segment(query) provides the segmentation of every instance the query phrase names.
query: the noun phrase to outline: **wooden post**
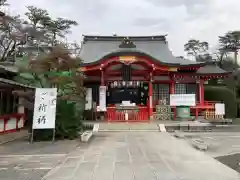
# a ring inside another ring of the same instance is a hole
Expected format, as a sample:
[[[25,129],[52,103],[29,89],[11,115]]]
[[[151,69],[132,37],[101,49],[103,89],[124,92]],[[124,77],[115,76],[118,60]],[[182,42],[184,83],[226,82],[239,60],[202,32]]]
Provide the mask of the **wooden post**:
[[[101,70],[101,86],[104,86],[104,72],[105,71]]]
[[[103,72],[102,68],[100,68],[101,72],[101,79],[100,86],[104,86],[105,85],[104,80],[104,70]],[[100,120],[103,121],[104,119],[105,111],[104,113],[100,113]],[[99,95],[99,106],[100,104],[100,93]],[[105,96],[105,98],[106,98],[106,97]],[[107,111],[106,110],[106,112],[107,112]],[[107,120],[108,120],[108,119],[107,118]]]
[[[169,94],[175,94],[175,83],[172,79],[170,83],[170,87],[169,92],[170,90]],[[174,115],[173,120],[176,120],[176,107],[174,107],[173,110]]]
[[[199,87],[198,85],[199,89],[199,97],[200,105],[204,105],[204,80],[201,79],[199,82]]]
[[[153,120],[153,96],[152,98],[153,92],[152,77],[152,73],[150,73],[149,86],[149,105],[148,103],[149,109],[149,116],[150,120]]]

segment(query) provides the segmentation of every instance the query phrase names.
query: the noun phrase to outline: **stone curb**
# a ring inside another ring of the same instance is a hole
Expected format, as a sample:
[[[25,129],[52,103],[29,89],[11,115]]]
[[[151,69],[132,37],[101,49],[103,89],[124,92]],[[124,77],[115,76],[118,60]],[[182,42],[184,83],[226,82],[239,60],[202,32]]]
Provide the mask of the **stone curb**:
[[[84,142],[88,142],[93,135],[93,131],[85,131],[81,136],[81,141]]]
[[[159,130],[154,130],[148,129],[150,130],[144,130],[130,129],[124,129],[120,130],[122,129],[110,130],[106,129],[102,129],[97,132],[159,132]]]
[[[215,125],[216,128],[221,127],[238,127],[235,125],[236,126],[232,125],[229,125],[225,124],[227,125]]]
[[[185,137],[185,135],[180,131],[177,130],[174,132],[174,136],[177,138],[184,139]]]
[[[164,124],[158,124],[159,130],[161,132],[167,132],[166,128]]]
[[[216,127],[209,124],[172,124],[170,125],[165,125],[167,131],[170,132],[176,132],[174,131],[178,130],[186,132],[206,132],[211,131],[213,127]]]
[[[208,146],[203,140],[199,139],[192,139],[192,145],[197,149],[202,151],[206,151],[208,148]]]
[[[96,132],[100,131],[99,130],[99,126],[101,125],[97,124],[94,124],[93,129],[93,133]]]

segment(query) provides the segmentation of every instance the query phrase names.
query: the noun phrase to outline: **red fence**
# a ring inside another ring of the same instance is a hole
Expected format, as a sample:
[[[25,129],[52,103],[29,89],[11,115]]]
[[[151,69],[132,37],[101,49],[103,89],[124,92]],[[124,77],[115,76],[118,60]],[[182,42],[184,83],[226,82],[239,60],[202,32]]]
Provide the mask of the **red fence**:
[[[107,110],[105,114],[105,118],[107,121],[116,122],[132,121],[132,122],[136,121],[137,122],[144,121],[148,121],[149,119],[148,112],[148,108],[146,107],[140,107],[139,106],[138,111],[133,110],[129,111],[119,111],[115,108],[117,107],[107,107]]]
[[[191,112],[191,116],[196,118],[197,120],[200,116],[205,118],[206,114],[208,114],[208,112],[211,112],[213,114],[212,112],[215,112],[215,105],[216,103],[220,103],[221,102],[211,101],[204,101],[204,104],[200,104],[198,101],[196,104],[196,106],[194,106],[190,107]],[[175,106],[174,108],[173,106],[173,112],[177,111],[176,110]],[[174,113],[175,115],[177,114],[175,113]],[[175,120],[175,117],[174,118]]]
[[[14,132],[24,127],[25,117],[25,115],[23,114],[10,114],[8,115],[0,116],[0,134],[8,133],[10,132]]]
[[[139,106],[139,110],[137,111],[128,111],[122,112],[124,111],[118,111],[115,106],[110,106],[112,107],[107,107],[107,111],[105,113],[105,120],[113,122],[124,122],[129,121],[134,122],[149,121],[149,110],[147,106]],[[214,114],[215,108],[215,104],[219,102],[211,101],[205,101],[203,105],[198,102],[197,101],[196,106],[190,107],[191,111],[191,116],[195,117],[197,120],[200,116],[204,117],[209,114]],[[176,113],[176,107],[172,107],[173,117],[173,119],[175,119]],[[154,101],[153,104],[153,109],[155,110],[157,102]]]

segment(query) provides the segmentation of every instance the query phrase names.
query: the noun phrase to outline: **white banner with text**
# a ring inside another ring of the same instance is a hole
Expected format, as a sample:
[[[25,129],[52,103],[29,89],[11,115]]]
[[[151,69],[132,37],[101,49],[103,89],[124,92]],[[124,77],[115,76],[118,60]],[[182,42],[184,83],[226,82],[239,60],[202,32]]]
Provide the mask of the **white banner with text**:
[[[170,94],[170,106],[196,106],[196,95],[194,94]]]

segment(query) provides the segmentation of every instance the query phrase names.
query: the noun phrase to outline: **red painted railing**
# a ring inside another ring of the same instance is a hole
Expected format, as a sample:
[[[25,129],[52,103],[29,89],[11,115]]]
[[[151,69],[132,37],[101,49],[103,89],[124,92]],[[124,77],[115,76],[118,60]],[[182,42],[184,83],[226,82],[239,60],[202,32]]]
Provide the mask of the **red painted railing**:
[[[23,114],[10,114],[8,115],[0,116],[0,134],[8,133],[17,131],[18,130],[24,127],[25,117],[25,115]]]
[[[148,112],[148,108],[144,106],[145,107],[140,106],[138,109],[138,111],[132,110],[134,111],[127,111],[127,113],[122,111],[118,111],[115,106],[111,106],[113,107],[107,107],[107,110],[105,114],[105,118],[107,121],[116,122],[135,121],[135,122],[148,121],[149,119]]]
[[[139,110],[137,111],[127,111],[127,115],[126,116],[126,112],[120,111],[117,110],[115,106],[109,106],[111,107],[107,107],[107,111],[105,113],[105,120],[113,122],[123,122],[130,121],[134,122],[149,121],[149,110],[147,106],[139,106]],[[190,107],[191,113],[191,115],[196,117],[197,120],[199,116],[204,116],[204,113],[207,111],[214,111],[215,107],[215,104],[220,102],[212,101],[204,101],[204,104],[200,104],[200,102],[198,102],[197,101],[196,106]],[[172,111],[175,116],[173,117],[175,120],[176,112],[176,107],[172,107]],[[158,103],[157,101],[153,101],[153,109],[155,109]]]

